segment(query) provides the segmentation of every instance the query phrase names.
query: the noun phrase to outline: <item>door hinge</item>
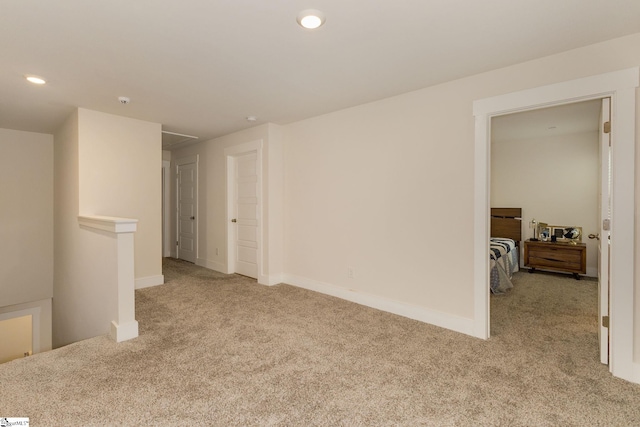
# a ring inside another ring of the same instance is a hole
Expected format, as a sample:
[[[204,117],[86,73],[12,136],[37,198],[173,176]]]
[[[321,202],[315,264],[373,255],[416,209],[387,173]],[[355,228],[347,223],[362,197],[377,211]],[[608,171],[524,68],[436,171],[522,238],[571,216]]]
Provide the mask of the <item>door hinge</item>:
[[[176,246],[180,245],[179,244],[178,240],[177,242],[176,240]]]
[[[604,219],[602,223],[602,226],[603,230],[608,231],[610,231],[611,227],[611,223],[610,219]]]
[[[608,121],[604,123],[603,128],[604,133],[609,134],[611,131],[611,123],[612,122]]]
[[[609,328],[609,316],[602,316],[602,326],[606,328]]]

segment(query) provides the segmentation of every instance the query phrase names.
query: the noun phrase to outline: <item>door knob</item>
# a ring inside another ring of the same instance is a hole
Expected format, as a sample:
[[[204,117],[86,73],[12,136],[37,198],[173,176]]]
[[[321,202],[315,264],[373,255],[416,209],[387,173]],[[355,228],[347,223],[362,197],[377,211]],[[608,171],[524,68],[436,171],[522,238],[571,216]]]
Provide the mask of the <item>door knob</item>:
[[[237,221],[237,219],[233,218],[235,219],[231,219],[232,224],[233,223],[236,223]]]
[[[595,239],[600,240],[600,236],[599,233],[597,234],[589,234],[588,237],[590,239]]]

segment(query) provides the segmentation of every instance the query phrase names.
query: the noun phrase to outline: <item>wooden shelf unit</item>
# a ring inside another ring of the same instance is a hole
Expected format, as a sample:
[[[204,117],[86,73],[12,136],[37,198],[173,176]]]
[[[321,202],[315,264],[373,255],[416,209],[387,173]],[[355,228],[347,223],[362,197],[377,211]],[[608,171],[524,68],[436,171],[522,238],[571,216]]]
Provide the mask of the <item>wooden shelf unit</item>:
[[[529,272],[532,273],[537,269],[554,271],[572,273],[576,279],[580,278],[579,274],[586,274],[586,244],[582,243],[555,242],[543,241],[534,241],[528,240],[524,242],[524,265],[530,268]]]

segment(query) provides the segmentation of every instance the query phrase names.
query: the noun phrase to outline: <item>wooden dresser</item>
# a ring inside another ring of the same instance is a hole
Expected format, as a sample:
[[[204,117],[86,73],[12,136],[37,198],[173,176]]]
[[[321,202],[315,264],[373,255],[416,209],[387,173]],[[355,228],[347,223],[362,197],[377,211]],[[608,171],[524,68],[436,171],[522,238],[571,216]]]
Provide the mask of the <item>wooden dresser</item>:
[[[524,265],[530,268],[529,272],[533,273],[537,268],[547,270],[572,273],[576,279],[580,278],[579,274],[586,274],[586,244],[582,243],[573,244],[564,242],[534,241],[528,240],[524,242]]]

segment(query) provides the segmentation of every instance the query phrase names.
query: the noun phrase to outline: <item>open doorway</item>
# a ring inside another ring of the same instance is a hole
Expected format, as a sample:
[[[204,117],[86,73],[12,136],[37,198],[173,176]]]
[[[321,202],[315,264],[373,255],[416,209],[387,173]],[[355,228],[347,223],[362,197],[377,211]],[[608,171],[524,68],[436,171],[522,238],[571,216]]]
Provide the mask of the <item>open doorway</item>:
[[[490,335],[489,314],[488,258],[489,224],[489,186],[491,119],[497,116],[550,106],[610,97],[612,114],[612,168],[615,172],[612,189],[611,254],[610,262],[611,288],[610,310],[611,359],[610,368],[614,375],[632,381],[637,381],[634,371],[633,352],[634,335],[633,330],[635,225],[634,220],[635,200],[635,94],[639,80],[639,68],[628,69],[480,100],[474,102],[475,130],[475,145],[474,254],[474,323],[476,336],[487,339]]]
[[[599,347],[598,339],[599,283],[599,266],[600,243],[607,245],[608,241],[595,239],[600,233],[601,176],[609,178],[609,153],[601,148],[609,143],[601,136],[603,100],[596,99],[492,117],[491,124],[490,177],[490,207],[521,208],[521,231],[519,273],[515,273],[512,280],[506,279],[512,287],[503,295],[491,295],[491,332],[493,336],[518,330],[520,334],[526,334],[533,347],[539,347],[567,357],[593,354],[597,348],[603,348],[602,362],[607,364],[608,342]],[[574,231],[576,238],[568,239],[562,234],[559,239],[549,231],[558,229]],[[608,278],[605,274],[602,291],[607,295]],[[495,234],[492,226],[492,237],[509,237]],[[609,195],[603,195],[607,205]]]
[[[597,277],[598,261],[598,241],[588,238],[589,234],[595,235],[599,233],[598,219],[599,215],[598,201],[600,182],[600,159],[599,126],[601,110],[601,99],[587,101],[494,117],[491,124],[490,207],[517,207],[522,209],[522,241],[533,238],[533,224],[574,227],[581,232],[576,240],[586,245],[586,276]]]

